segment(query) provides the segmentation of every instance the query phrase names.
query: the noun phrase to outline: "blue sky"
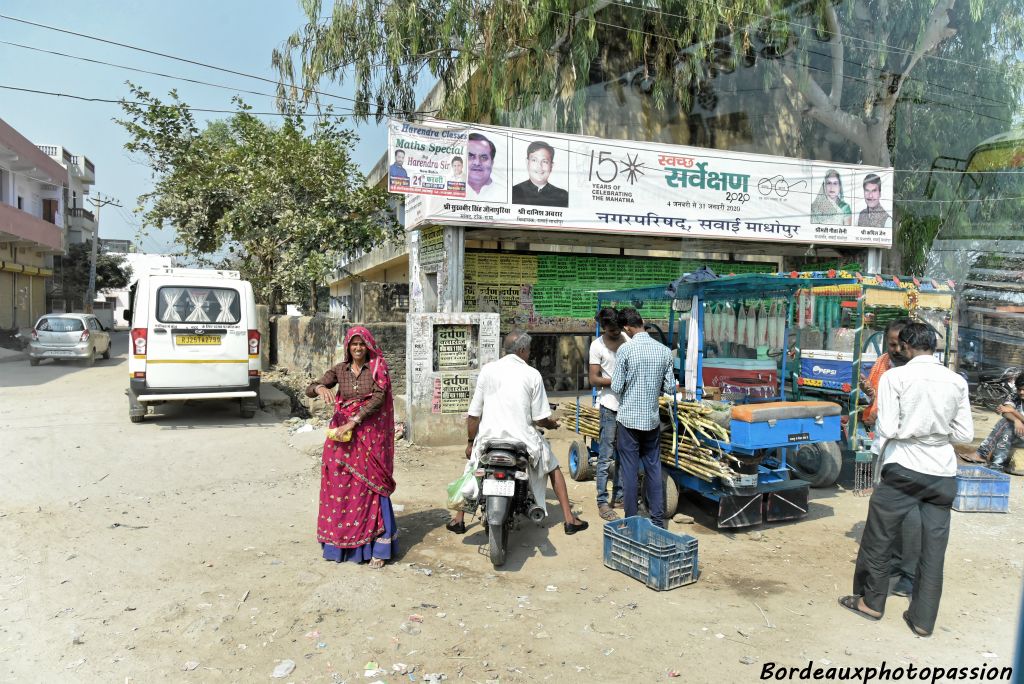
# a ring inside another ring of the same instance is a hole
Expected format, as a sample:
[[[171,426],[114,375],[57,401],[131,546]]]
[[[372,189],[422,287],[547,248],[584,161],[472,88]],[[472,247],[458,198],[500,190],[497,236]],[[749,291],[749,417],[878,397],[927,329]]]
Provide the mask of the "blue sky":
[[[233,0],[160,2],[115,0],[41,3],[36,0],[8,0],[0,5],[0,14],[78,32],[263,77],[276,78],[270,64],[271,51],[304,22],[297,0],[249,1]],[[139,217],[133,214],[138,196],[151,188],[150,170],[123,149],[127,134],[113,119],[122,113],[116,104],[86,102],[0,89],[0,117],[34,143],[61,145],[92,160],[97,169],[94,191],[120,199],[124,209],[104,208],[100,218],[101,238],[132,238],[146,252],[177,252],[173,231],[150,232],[150,236],[136,239]],[[1,85],[109,99],[127,97],[127,79],[158,95],[164,95],[174,87],[190,106],[231,110],[232,91],[142,74],[0,44],[0,64],[4,65]],[[248,90],[273,93],[274,85],[61,33],[0,19],[0,40]],[[348,122],[363,138],[355,151],[355,159],[366,172],[386,149],[386,134],[380,126]],[[257,111],[274,111],[273,98],[245,94],[244,99]],[[353,94],[351,86],[322,83],[319,90],[349,97]],[[195,114],[199,122],[227,115]]]

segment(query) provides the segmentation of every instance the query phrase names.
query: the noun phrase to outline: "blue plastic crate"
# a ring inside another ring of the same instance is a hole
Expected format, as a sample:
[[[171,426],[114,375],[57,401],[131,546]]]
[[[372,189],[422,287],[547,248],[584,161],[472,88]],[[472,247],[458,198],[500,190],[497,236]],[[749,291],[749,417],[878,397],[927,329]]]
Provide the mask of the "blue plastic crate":
[[[698,540],[688,535],[677,535],[657,527],[647,519],[639,516],[634,516],[606,523],[604,527],[604,564],[608,567],[620,571],[645,583],[648,587],[660,591],[672,589],[695,582],[699,578],[698,557]]]
[[[981,466],[960,466],[957,472],[957,494],[952,506],[954,510],[965,512],[990,512],[1009,513],[1010,476]]]

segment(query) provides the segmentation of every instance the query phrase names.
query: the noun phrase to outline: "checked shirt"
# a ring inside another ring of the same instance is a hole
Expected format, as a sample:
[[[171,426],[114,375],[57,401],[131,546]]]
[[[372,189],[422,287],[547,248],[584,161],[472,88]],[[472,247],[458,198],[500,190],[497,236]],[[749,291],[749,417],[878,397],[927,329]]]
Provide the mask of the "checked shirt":
[[[627,428],[648,431],[659,427],[658,399],[661,393],[674,394],[676,389],[672,354],[669,349],[652,338],[644,331],[634,336],[631,341],[621,346],[616,355],[617,362],[610,390],[621,397],[616,421]]]

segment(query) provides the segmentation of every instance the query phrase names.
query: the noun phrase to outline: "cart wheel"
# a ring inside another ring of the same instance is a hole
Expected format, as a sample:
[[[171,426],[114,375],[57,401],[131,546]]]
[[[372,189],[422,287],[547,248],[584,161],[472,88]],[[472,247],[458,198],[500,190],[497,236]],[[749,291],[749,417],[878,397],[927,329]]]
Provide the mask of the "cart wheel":
[[[680,491],[677,483],[663,467],[662,474],[664,495],[665,499],[664,516],[666,521],[670,520],[676,513],[679,505],[680,495]]]
[[[842,463],[842,457],[839,445],[835,442],[821,442],[800,447],[797,453],[787,462],[799,478],[807,481],[811,487],[821,488],[833,485],[838,478]]]
[[[593,469],[590,463],[590,455],[589,451],[583,442],[577,440],[570,445],[569,452],[569,469],[571,478],[576,482],[587,481],[593,477]]]

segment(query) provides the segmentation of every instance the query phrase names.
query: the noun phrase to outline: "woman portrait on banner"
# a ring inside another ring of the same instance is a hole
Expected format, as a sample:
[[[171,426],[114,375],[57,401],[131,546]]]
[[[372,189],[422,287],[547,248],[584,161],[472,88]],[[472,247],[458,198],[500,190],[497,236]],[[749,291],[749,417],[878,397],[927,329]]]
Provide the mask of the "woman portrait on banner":
[[[841,179],[839,173],[833,169],[829,169],[824,178],[818,193],[812,203],[810,215],[811,222],[819,224],[846,225],[852,225],[852,209],[844,199]]]
[[[335,407],[323,450],[317,536],[326,560],[336,561],[369,562],[370,568],[380,568],[394,555],[396,548],[397,526],[390,498],[396,487],[393,477],[394,453],[394,414],[392,388],[387,363],[373,335],[365,327],[357,326],[347,330],[344,341],[344,360],[330,369],[318,380],[307,387],[306,396],[319,398]]]

